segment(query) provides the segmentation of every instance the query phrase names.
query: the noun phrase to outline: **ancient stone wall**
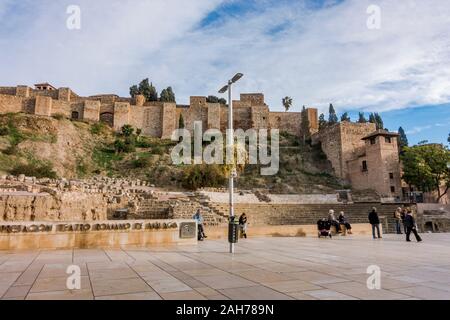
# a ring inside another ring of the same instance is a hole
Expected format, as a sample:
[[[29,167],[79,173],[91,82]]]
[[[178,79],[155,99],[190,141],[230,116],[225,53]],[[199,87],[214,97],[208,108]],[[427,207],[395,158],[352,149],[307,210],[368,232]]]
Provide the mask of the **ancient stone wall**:
[[[36,95],[34,114],[44,116],[51,116],[52,112],[52,103],[53,101],[51,97],[43,95],[38,95],[37,97]]]
[[[301,126],[301,113],[297,112],[270,112],[269,118],[270,128],[273,129],[278,129],[282,132],[287,132],[296,136],[300,136]]]
[[[221,109],[220,104],[216,103],[217,104],[208,104],[208,125],[207,129],[219,129],[220,131],[221,125]]]
[[[20,97],[9,95],[4,94],[0,94],[0,113],[8,113],[21,112],[22,110],[22,103],[23,99]]]
[[[124,125],[129,124],[130,124],[130,104],[128,103],[127,103],[118,102],[114,103],[114,129],[116,130],[120,130]]]
[[[47,116],[59,113],[71,118],[92,121],[102,121],[112,126],[115,130],[119,130],[123,125],[128,124],[143,130],[143,134],[154,137],[170,138],[174,129],[178,128],[179,118],[183,116],[185,128],[192,132],[195,122],[201,122],[204,131],[210,128],[217,128],[224,132],[228,126],[228,109],[227,105],[207,103],[206,97],[198,96],[190,97],[190,106],[180,106],[159,102],[145,102],[145,98],[141,95],[131,98],[122,98],[113,94],[96,95],[88,97],[80,97],[69,88],[60,88],[56,90],[42,90],[32,89],[26,86],[19,86],[15,87],[0,87],[0,112],[24,112]],[[301,113],[294,113],[270,112],[269,108],[264,101],[264,95],[259,93],[241,94],[240,100],[234,101],[234,128],[246,130],[253,128],[258,129],[269,128],[280,129],[298,136],[300,131]],[[311,118],[312,128],[315,126],[317,113],[316,109],[307,111]]]
[[[52,100],[52,102],[51,115],[58,114],[64,115],[65,116],[69,118],[71,117],[72,106],[71,105],[69,102],[62,100]]]
[[[84,100],[83,117],[84,120],[97,122],[99,121],[100,113],[101,101],[87,100],[85,102]]]

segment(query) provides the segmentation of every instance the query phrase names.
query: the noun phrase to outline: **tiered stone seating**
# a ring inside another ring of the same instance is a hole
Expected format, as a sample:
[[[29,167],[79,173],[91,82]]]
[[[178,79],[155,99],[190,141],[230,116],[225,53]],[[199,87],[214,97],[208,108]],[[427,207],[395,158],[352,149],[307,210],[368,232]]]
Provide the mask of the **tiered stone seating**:
[[[295,225],[316,224],[319,219],[323,218],[327,218],[329,209],[334,209],[337,218],[340,211],[344,211],[346,216],[351,223],[368,223],[368,213],[372,207],[377,207],[381,222],[386,233],[393,232],[394,226],[393,213],[398,206],[398,204],[365,203],[343,204],[258,204],[250,203],[252,204],[235,203],[235,215],[239,215],[245,212],[248,217],[250,223],[256,225]],[[225,218],[229,217],[229,205],[226,203],[217,203],[211,202],[209,205],[213,212]]]

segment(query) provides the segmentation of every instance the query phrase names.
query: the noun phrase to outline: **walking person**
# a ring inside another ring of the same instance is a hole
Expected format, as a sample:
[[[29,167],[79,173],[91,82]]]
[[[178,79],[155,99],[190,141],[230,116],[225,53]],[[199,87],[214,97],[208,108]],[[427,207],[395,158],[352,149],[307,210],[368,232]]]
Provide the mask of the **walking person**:
[[[199,241],[203,241],[203,240],[208,237],[205,234],[203,224],[203,218],[201,214],[200,210],[199,208],[195,214],[194,213],[193,219],[197,222],[198,228],[198,239]]]
[[[247,236],[246,232],[247,230],[247,217],[245,213],[243,213],[239,218],[239,224],[241,231],[241,237],[244,237],[246,240]]]
[[[372,226],[372,229],[373,239],[377,239],[375,232],[375,228],[377,231],[377,235],[380,240],[382,238],[380,232],[380,222],[376,207],[373,207],[368,216],[369,221]]]
[[[412,231],[417,241],[417,242],[421,242],[422,240],[420,236],[417,231],[417,228],[416,223],[411,211],[408,211],[405,218],[406,234],[406,241],[408,242],[412,241],[410,239],[410,235]]]
[[[407,208],[404,207],[401,212],[401,219],[403,227],[403,230],[406,235],[407,230],[406,229],[405,219],[408,211]]]
[[[401,231],[403,223],[402,214],[402,208],[398,207],[395,212],[394,215],[396,231],[397,234],[402,234],[402,231]]]
[[[328,220],[331,224],[333,226],[336,228],[336,234],[340,233],[340,225],[334,214],[334,210],[330,209],[332,210],[329,210]]]
[[[344,211],[341,211],[339,216],[338,219],[339,223],[342,225],[344,225],[347,230],[348,234],[352,234],[351,228],[352,230],[351,224],[350,224],[345,216]]]

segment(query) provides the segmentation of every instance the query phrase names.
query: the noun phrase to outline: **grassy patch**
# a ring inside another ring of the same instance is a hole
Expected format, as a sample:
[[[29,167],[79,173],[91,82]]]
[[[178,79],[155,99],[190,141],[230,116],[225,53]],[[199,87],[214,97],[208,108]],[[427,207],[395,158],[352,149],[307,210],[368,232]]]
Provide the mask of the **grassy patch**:
[[[24,174],[27,176],[33,176],[37,178],[51,178],[56,179],[57,175],[53,168],[52,164],[48,162],[39,162],[35,161],[27,164],[18,164],[11,170],[11,174],[15,175]]]
[[[95,148],[92,157],[95,164],[102,169],[104,169],[108,171],[110,171],[114,169],[114,164],[122,160],[123,156],[119,154],[116,154],[115,150],[111,148],[105,147]]]

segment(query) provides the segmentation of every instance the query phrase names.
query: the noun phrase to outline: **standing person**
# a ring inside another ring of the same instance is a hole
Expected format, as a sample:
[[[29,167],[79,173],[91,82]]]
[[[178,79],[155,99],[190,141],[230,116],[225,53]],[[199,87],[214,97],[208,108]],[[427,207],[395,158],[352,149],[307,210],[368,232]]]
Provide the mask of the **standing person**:
[[[198,239],[199,241],[203,241],[203,240],[208,237],[205,234],[203,224],[203,218],[201,214],[200,210],[199,208],[195,214],[194,213],[193,219],[196,220],[198,227]]]
[[[377,239],[376,235],[375,234],[375,229],[377,230],[377,234],[379,239],[382,238],[380,234],[380,222],[376,207],[373,207],[368,216],[369,221],[372,226],[372,230],[373,238],[376,239]]]
[[[344,211],[341,211],[339,216],[338,219],[338,220],[340,224],[344,225],[348,232],[348,234],[352,234],[351,228],[351,224],[350,224],[345,216]]]
[[[403,228],[405,235],[407,231],[406,228],[405,219],[408,211],[407,208],[404,207],[401,212],[401,219],[403,227]]]
[[[330,209],[332,210],[329,210],[328,220],[331,224],[333,226],[336,228],[336,233],[340,233],[340,225],[334,214],[334,210]]]
[[[416,223],[411,211],[408,211],[405,218],[406,234],[406,241],[408,242],[412,241],[410,239],[410,235],[412,231],[414,235],[417,241],[417,242],[421,242],[422,240],[417,231]]]
[[[239,218],[239,224],[241,231],[241,236],[243,236],[246,240],[247,236],[246,232],[247,228],[247,217],[245,213],[243,213]]]
[[[394,215],[395,221],[396,233],[398,234],[402,234],[401,228],[403,224],[402,213],[402,208],[398,207],[395,212]]]

